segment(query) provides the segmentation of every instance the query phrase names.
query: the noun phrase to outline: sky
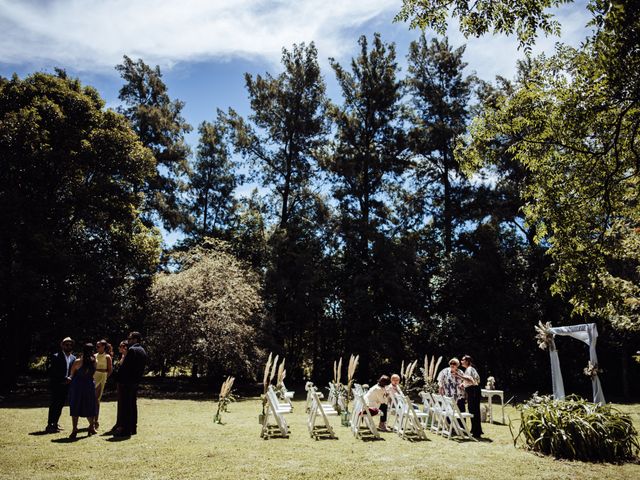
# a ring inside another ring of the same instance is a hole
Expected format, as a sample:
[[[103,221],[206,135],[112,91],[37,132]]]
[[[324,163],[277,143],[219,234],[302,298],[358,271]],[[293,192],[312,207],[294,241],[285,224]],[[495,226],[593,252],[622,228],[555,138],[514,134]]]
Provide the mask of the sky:
[[[335,102],[340,102],[340,93],[328,60],[331,56],[344,65],[358,53],[357,38],[379,32],[384,42],[395,42],[399,62],[404,72],[409,43],[421,34],[404,23],[393,23],[393,18],[400,8],[402,0],[62,0],[0,0],[0,76],[9,77],[15,73],[22,77],[37,71],[52,72],[57,66],[97,89],[111,108],[118,105],[118,91],[122,82],[114,67],[126,55],[160,67],[171,98],[185,101],[184,116],[195,129],[186,139],[193,149],[197,143],[197,127],[201,122],[214,120],[217,109],[233,108],[243,116],[249,113],[243,74],[280,73],[281,49],[302,42],[315,42],[329,97]],[[458,31],[456,22],[451,22],[448,32],[450,45],[467,45],[465,57],[468,73],[475,72],[482,80],[492,80],[497,74],[511,79],[515,73],[516,61],[524,55],[517,47],[516,38],[487,35],[478,39],[465,39]],[[584,0],[556,9],[556,16],[562,25],[562,37],[541,37],[533,51],[552,53],[556,41],[576,46],[590,33],[586,26],[590,18]],[[167,236],[169,244],[175,237]]]

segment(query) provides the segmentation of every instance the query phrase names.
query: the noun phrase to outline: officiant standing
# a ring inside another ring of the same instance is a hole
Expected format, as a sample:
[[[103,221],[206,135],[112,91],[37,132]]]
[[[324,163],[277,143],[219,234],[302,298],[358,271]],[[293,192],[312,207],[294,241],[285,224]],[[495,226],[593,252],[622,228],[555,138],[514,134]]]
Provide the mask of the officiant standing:
[[[118,414],[119,424],[113,435],[120,437],[127,437],[137,434],[137,420],[138,416],[137,407],[137,392],[139,384],[144,374],[145,367],[147,362],[147,355],[144,349],[141,345],[142,338],[140,332],[134,331],[129,334],[128,339],[129,347],[117,375],[117,381],[119,390],[118,405]]]

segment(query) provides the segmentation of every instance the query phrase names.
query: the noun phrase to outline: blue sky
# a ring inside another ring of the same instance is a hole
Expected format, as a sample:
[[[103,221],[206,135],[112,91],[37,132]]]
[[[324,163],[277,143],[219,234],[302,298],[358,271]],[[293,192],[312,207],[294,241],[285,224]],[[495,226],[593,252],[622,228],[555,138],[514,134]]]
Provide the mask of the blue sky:
[[[400,65],[404,65],[409,43],[418,37],[419,32],[409,30],[406,24],[395,24],[391,21],[401,6],[401,0],[181,0],[0,0],[0,75],[7,77],[15,73],[22,77],[36,71],[53,71],[54,67],[65,68],[68,73],[97,88],[110,107],[118,104],[117,95],[122,82],[113,67],[126,55],[161,67],[171,97],[185,101],[184,116],[195,128],[188,140],[192,148],[197,144],[196,126],[203,121],[214,119],[216,109],[232,107],[243,115],[249,114],[244,85],[243,73],[278,73],[281,49],[295,43],[315,41],[330,98],[339,103],[340,95],[327,59],[332,56],[344,64],[357,54],[357,40],[362,33],[368,36],[380,31],[384,42],[395,42]],[[475,71],[480,78],[490,80],[499,74],[510,78],[514,75],[516,60],[524,54],[518,51],[516,39],[489,35],[479,39],[463,39],[453,22],[448,32],[451,45],[467,44],[466,56],[469,72]],[[557,17],[563,26],[562,37],[540,38],[533,52],[551,52],[558,41],[577,46],[589,32],[585,26],[590,19],[583,0],[557,10]]]

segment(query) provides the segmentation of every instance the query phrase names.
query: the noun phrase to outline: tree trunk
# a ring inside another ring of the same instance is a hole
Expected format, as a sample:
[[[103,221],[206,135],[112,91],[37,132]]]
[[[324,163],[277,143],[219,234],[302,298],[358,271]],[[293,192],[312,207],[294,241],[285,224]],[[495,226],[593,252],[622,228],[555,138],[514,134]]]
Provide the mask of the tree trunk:
[[[451,188],[449,174],[449,165],[447,153],[445,150],[443,157],[443,177],[442,175],[444,201],[443,220],[443,232],[445,251],[446,256],[449,257],[452,251],[452,227],[451,196]]]

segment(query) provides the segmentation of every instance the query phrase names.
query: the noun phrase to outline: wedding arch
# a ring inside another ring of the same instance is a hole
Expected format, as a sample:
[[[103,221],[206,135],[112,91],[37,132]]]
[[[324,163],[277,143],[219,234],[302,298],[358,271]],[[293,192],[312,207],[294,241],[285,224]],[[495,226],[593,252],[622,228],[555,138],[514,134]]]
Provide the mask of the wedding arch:
[[[552,327],[550,323],[544,324],[540,323],[536,328],[540,348],[549,350],[551,363],[552,383],[554,399],[563,399],[565,395],[563,380],[560,365],[559,358],[554,339],[556,335],[570,336],[586,343],[589,347],[590,356],[588,366],[583,370],[586,375],[591,377],[594,403],[606,403],[598,375],[599,371],[596,350],[596,343],[598,335],[596,324],[594,323],[560,327]]]

